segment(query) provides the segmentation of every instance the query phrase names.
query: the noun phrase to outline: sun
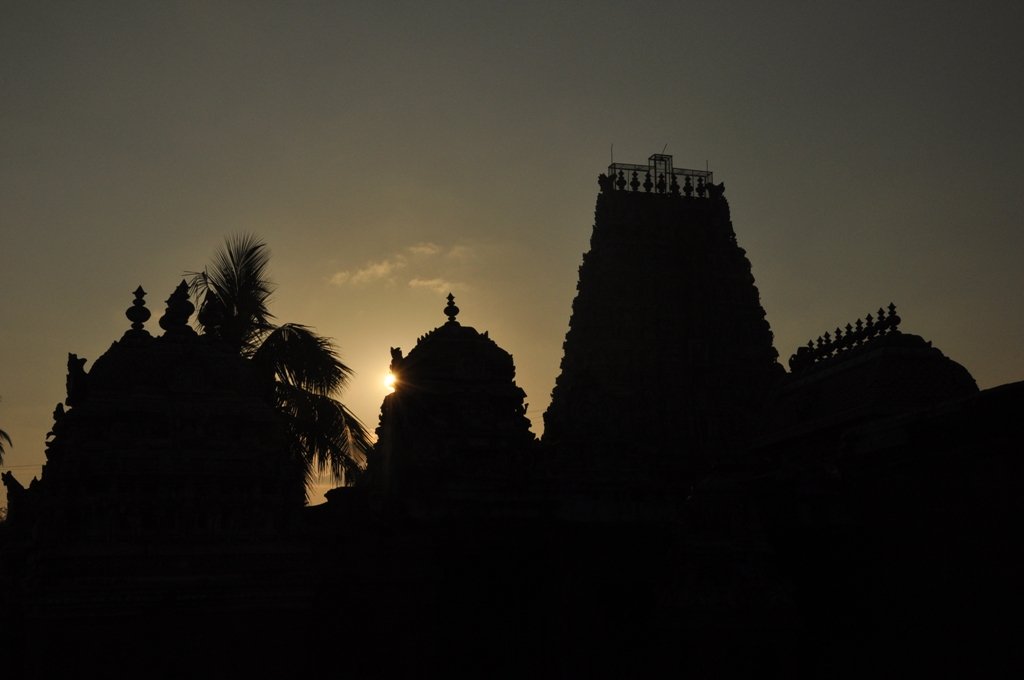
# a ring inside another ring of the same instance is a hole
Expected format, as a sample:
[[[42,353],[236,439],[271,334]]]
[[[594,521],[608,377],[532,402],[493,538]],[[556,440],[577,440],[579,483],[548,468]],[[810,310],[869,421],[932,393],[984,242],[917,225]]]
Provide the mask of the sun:
[[[396,378],[394,374],[389,372],[383,377],[382,381],[384,385],[387,389],[388,393],[394,392],[395,388]]]

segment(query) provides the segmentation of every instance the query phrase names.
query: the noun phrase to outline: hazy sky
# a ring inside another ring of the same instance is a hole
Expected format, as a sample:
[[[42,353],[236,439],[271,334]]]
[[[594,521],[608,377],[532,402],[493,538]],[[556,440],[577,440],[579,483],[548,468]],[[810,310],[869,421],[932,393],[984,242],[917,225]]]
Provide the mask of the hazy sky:
[[[1017,2],[548,2],[246,2],[4,2],[0,11],[0,425],[14,439],[5,462],[25,484],[38,473],[54,404],[63,399],[67,352],[95,360],[130,325],[124,314],[139,283],[148,291],[154,334],[164,301],[187,270],[202,269],[226,235],[251,230],[269,242],[277,291],[271,308],[279,320],[305,323],[334,338],[357,377],[343,399],[372,429],[376,424],[392,345],[409,351],[419,335],[441,324],[447,289],[455,293],[462,323],[484,330],[514,356],[536,434],[556,377],[582,253],[588,249],[597,184],[613,143],[617,162],[640,162],[666,147],[679,167],[710,167],[725,185],[739,242],[747,250],[782,360],[807,339],[895,301],[907,332],[920,334],[970,370],[982,388],[1024,379],[1024,131],[1024,6]]]

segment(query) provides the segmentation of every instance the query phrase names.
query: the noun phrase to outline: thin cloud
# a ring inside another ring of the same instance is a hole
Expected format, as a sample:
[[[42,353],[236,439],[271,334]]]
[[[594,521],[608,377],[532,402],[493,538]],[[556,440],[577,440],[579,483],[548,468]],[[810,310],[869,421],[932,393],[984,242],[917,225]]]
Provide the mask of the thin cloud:
[[[428,242],[417,244],[408,247],[407,250],[410,254],[418,256],[432,256],[441,252],[442,250],[441,246]]]
[[[396,270],[404,267],[406,263],[400,259],[393,259],[372,263],[354,273],[351,279],[353,283],[359,285],[387,278]]]
[[[416,278],[408,281],[408,286],[415,289],[417,288],[430,290],[439,294],[446,294],[456,288],[465,289],[464,285],[451,282],[441,278],[436,278],[426,279]]]
[[[344,271],[334,274],[330,280],[332,284],[339,285],[349,284],[354,285],[363,285],[384,279],[388,279],[395,271],[406,266],[404,258],[400,257],[369,263],[365,266],[355,271]]]
[[[463,245],[456,245],[451,247],[446,255],[449,259],[464,260],[470,259],[474,254],[473,250],[471,247]]]
[[[329,278],[329,282],[334,285],[340,286],[344,285],[348,282],[352,275],[347,271],[342,271],[336,273]]]
[[[409,282],[410,287],[438,290],[451,284],[440,278],[432,278],[420,268],[436,270],[442,262],[451,260],[464,261],[472,255],[472,250],[468,246],[456,245],[448,247],[431,242],[421,242],[406,247],[400,251],[382,260],[369,262],[358,269],[339,271],[329,277],[329,283],[338,286],[363,286],[379,282],[395,283],[395,273],[399,270],[408,268],[414,270],[414,276]],[[444,259],[437,260],[438,256]]]

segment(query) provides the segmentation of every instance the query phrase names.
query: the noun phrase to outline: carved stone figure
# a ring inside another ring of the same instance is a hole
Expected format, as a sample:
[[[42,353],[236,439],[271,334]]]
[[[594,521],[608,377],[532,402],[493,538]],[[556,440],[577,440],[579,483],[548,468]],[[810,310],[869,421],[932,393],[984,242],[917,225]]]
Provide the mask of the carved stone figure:
[[[68,371],[66,379],[66,402],[68,406],[74,406],[82,402],[87,397],[87,377],[84,368],[87,359],[79,357],[75,354],[69,352],[67,366]]]

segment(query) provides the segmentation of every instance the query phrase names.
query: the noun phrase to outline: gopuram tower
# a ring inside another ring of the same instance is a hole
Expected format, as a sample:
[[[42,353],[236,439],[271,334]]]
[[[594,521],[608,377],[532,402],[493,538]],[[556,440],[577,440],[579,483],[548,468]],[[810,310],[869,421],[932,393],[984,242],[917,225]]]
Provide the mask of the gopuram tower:
[[[655,154],[646,165],[614,163],[601,175],[590,251],[583,258],[560,371],[545,418],[544,443],[556,463],[566,469],[667,481],[691,476],[741,452],[756,421],[768,387],[783,375],[745,251],[737,244],[723,185],[713,183],[712,172],[675,168],[670,155]]]

